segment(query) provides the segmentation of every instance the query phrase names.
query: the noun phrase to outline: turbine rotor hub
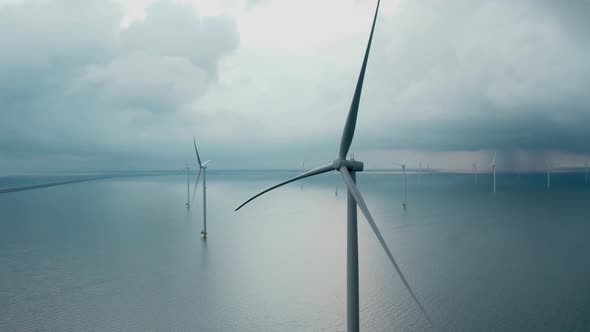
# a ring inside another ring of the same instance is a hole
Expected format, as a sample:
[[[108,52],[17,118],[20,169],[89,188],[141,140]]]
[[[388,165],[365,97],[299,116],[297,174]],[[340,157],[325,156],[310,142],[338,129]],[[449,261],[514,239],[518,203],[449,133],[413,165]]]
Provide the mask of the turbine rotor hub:
[[[344,166],[350,171],[358,172],[363,171],[364,167],[364,166],[363,162],[355,160],[347,160],[342,158],[338,158],[333,161],[333,166],[335,170],[339,170],[342,166]]]

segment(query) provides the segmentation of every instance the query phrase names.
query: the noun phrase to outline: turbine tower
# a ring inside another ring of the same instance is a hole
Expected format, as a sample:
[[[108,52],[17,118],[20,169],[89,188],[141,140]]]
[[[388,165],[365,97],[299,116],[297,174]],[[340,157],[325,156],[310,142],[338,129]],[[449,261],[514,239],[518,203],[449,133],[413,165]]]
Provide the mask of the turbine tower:
[[[588,162],[585,162],[585,170],[586,168],[585,177],[585,182],[586,186],[588,184],[589,176],[588,176],[589,174],[588,173],[589,169]]]
[[[211,161],[209,160],[202,163],[201,162],[196,143],[195,137],[193,135],[193,141],[196,155],[199,166],[199,170],[196,181],[193,196],[193,200],[194,200],[201,173],[202,171],[203,177],[203,228],[201,234],[202,238],[205,239],[207,238],[207,221],[206,198],[206,171],[207,167],[205,166]]]
[[[256,198],[272,190],[292,182],[309,177],[332,171],[339,171],[348,190],[347,217],[347,331],[352,332],[359,332],[359,283],[357,211],[358,206],[372,229],[385,252],[404,285],[426,318],[430,322],[425,310],[405,278],[379,230],[363,198],[356,185],[356,172],[363,171],[364,163],[351,159],[346,159],[353,139],[365,73],[380,2],[378,1],[366,50],[350,108],[345,124],[341,139],[340,148],[336,159],[329,164],[310,170],[267,189],[250,198],[236,209],[236,211]]]
[[[494,152],[494,156],[492,161],[490,165],[492,167],[493,173],[493,193],[496,193],[496,161],[495,163],[496,157],[496,152]]]
[[[546,160],[546,164],[547,182],[547,188],[550,189],[551,185],[551,173],[552,163],[548,160]]]
[[[477,163],[473,162],[475,163],[472,163],[472,170],[474,179],[474,183],[477,184],[478,180],[477,182]]]
[[[407,164],[406,161],[405,161],[400,164],[398,163],[393,163],[402,167],[403,177],[403,199],[402,204],[404,211],[406,208],[407,204],[407,188],[406,169]]]
[[[186,165],[187,184],[187,196],[186,207],[189,208],[190,208],[190,187],[189,172],[190,168],[188,162]]]
[[[420,159],[419,164],[418,180],[418,184],[421,185],[421,181],[422,169],[422,164]]]

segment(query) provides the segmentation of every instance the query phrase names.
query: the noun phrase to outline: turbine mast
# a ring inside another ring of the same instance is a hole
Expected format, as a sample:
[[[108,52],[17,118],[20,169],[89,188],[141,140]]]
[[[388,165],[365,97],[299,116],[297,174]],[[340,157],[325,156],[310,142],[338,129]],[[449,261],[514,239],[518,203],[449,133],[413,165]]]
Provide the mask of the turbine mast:
[[[547,160],[546,163],[547,181],[547,188],[550,189],[551,183],[550,179],[551,169],[551,165],[549,160]]]
[[[495,170],[496,165],[494,164],[492,165],[493,169],[493,193],[496,193],[496,168]]]
[[[189,175],[189,170],[190,168],[187,162],[186,166],[187,184],[187,199],[186,204],[187,208],[190,208],[190,185],[189,180],[190,182]]]
[[[207,239],[207,219],[206,190],[206,167],[202,167],[203,173],[203,229],[201,233],[203,239]]]
[[[422,164],[420,159],[419,164],[418,180],[418,184],[421,185],[421,181],[422,169]]]
[[[360,327],[359,285],[359,274],[358,251],[358,239],[357,216],[357,204],[355,199],[350,190],[348,190],[347,199],[347,330],[358,332]],[[356,172],[351,171],[350,176],[355,184],[356,182]]]
[[[496,191],[496,162],[495,164],[496,156],[496,152],[495,152],[492,160],[491,167],[492,165],[493,175],[493,192],[495,195]]]
[[[405,211],[407,204],[407,187],[406,170],[406,166],[408,166],[404,163],[403,165],[402,163],[403,179],[404,184],[403,191],[403,201],[402,206],[403,204],[403,208]]]

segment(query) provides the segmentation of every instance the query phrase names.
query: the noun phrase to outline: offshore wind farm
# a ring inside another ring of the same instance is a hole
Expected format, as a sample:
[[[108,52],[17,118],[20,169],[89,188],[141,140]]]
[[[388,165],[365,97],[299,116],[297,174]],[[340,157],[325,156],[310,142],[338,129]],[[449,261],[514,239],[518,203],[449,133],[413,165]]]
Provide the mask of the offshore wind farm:
[[[75,5],[66,0],[0,2],[0,41],[9,46],[0,51],[0,289],[0,331],[590,331],[589,220],[590,99],[584,89],[588,86],[590,49],[585,38],[587,5],[575,3],[489,1],[449,3],[377,0],[273,1],[91,1]]]

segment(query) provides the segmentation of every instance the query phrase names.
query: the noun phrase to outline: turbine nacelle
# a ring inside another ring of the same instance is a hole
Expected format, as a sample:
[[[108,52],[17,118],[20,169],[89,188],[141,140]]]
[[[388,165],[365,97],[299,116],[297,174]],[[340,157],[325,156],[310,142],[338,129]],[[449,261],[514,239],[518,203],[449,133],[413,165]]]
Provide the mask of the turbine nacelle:
[[[350,171],[358,172],[363,171],[364,167],[364,163],[353,159],[349,160],[347,160],[342,158],[338,158],[333,161],[332,165],[335,170],[339,170],[343,167],[345,167]]]
[[[405,161],[401,162],[403,163],[398,163],[394,162],[393,164],[396,165],[401,166],[403,170],[405,170],[407,166],[407,162]]]

